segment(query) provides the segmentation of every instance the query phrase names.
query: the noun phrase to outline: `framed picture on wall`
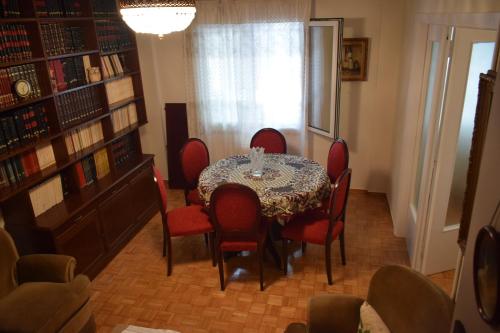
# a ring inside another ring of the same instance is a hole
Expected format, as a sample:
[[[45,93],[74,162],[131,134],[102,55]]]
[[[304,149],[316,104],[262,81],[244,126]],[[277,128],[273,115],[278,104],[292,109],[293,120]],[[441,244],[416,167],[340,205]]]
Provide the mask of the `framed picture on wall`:
[[[343,38],[342,55],[342,81],[367,81],[367,64],[368,42],[368,38]]]

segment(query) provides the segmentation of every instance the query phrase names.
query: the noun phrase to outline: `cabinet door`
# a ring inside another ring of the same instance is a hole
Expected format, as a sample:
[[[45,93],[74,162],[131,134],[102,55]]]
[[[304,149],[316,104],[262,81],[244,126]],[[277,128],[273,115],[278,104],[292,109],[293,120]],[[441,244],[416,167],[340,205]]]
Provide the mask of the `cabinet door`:
[[[112,248],[118,245],[119,241],[127,237],[125,235],[135,221],[135,217],[133,213],[133,203],[130,188],[128,184],[123,186],[119,189],[114,191],[112,195],[103,201],[98,207],[104,233],[104,234],[108,248]]]
[[[151,214],[157,212],[159,208],[159,201],[158,190],[155,183],[151,167],[148,164],[148,167],[139,172],[137,176],[132,179],[130,183],[133,199],[134,216],[138,222],[144,222],[149,218]]]
[[[76,258],[77,262],[76,273],[87,273],[96,262],[103,257],[105,253],[105,249],[100,230],[98,214],[96,209],[92,209],[90,212],[75,219],[72,226],[67,230],[56,238],[56,244],[58,253],[72,256]]]

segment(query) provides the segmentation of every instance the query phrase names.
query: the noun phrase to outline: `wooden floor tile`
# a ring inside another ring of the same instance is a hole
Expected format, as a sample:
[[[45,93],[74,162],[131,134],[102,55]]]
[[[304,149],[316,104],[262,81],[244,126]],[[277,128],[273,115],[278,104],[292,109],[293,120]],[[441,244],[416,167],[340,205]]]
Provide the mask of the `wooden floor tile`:
[[[307,302],[311,296],[323,294],[339,294],[344,293],[366,297],[371,277],[379,267],[390,264],[409,264],[405,240],[394,236],[390,214],[385,196],[358,191],[351,191],[346,222],[346,240],[347,266],[341,266],[338,240],[332,244],[332,263],[334,284],[329,286],[326,279],[323,246],[308,245],[306,255],[302,254],[300,244],[290,244],[289,272],[286,277],[275,266],[270,258],[264,263],[265,291],[259,292],[258,267],[255,254],[251,253],[231,258],[225,265],[226,291],[220,291],[217,266],[213,268],[202,236],[185,237],[173,239],[173,274],[167,278],[165,260],[162,256],[162,230],[160,214],[156,215],[91,283],[92,292],[91,301],[99,332],[110,332],[116,324],[129,324],[157,328],[165,328],[185,332],[282,332],[289,323],[306,320]],[[169,209],[184,205],[182,190],[168,190]],[[453,274],[447,273],[433,277],[441,287],[451,289]]]

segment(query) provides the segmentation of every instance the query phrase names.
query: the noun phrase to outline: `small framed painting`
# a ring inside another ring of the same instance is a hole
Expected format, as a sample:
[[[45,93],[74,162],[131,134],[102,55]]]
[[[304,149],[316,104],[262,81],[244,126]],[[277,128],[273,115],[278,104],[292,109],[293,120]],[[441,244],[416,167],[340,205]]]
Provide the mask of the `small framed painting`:
[[[342,81],[367,81],[367,64],[368,42],[368,38],[344,38],[342,48]]]

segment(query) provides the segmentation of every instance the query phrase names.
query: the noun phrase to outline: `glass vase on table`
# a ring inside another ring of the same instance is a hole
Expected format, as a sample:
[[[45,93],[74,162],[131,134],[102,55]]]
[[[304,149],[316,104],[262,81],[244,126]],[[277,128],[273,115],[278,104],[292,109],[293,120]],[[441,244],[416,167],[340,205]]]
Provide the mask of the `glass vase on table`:
[[[252,176],[257,177],[262,177],[263,173],[264,163],[264,148],[262,147],[254,147],[253,149],[252,147],[249,155],[250,159],[250,167],[252,174]]]

